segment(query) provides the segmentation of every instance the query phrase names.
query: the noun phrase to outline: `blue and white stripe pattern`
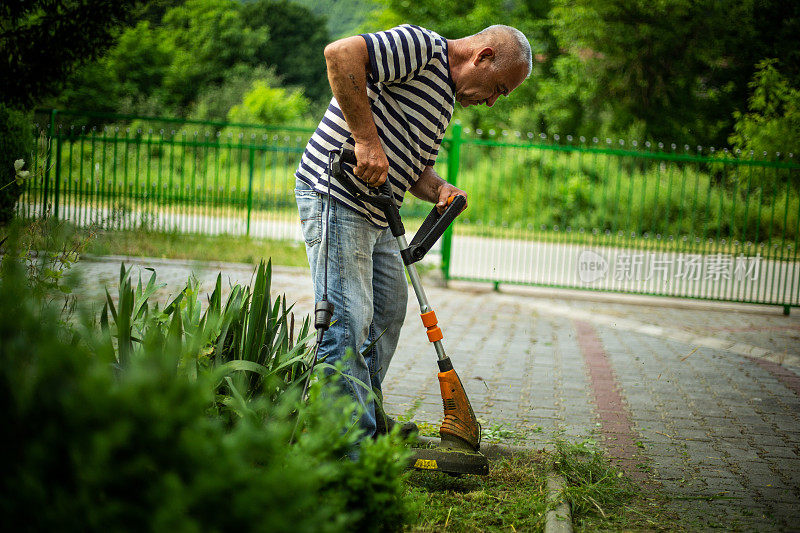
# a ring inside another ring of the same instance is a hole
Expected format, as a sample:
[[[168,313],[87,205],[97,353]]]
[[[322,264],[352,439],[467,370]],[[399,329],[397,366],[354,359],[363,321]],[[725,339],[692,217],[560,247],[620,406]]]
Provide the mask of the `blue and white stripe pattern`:
[[[399,207],[405,193],[416,181],[425,167],[433,166],[445,131],[453,114],[455,89],[449,70],[446,39],[431,31],[412,25],[403,25],[386,31],[362,35],[366,42],[372,71],[367,75],[367,92],[376,126],[389,162],[388,179]],[[328,183],[326,169],[329,152],[343,147],[353,149],[354,141],[338,104],[334,97],[303,154],[295,176],[320,193],[327,193]],[[386,227],[385,217],[378,209],[355,199],[334,181],[331,185],[331,195],[348,207],[362,214],[378,227]],[[366,191],[366,184],[357,179],[359,185]],[[345,165],[347,171],[352,175],[352,167]]]

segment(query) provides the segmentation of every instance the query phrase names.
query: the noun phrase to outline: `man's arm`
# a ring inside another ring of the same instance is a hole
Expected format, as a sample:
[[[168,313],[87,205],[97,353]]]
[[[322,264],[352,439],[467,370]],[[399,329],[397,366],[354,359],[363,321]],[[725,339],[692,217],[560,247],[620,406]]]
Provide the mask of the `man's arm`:
[[[336,41],[326,46],[324,53],[327,65],[327,74],[332,91],[343,113],[354,139],[357,164],[354,171],[355,175],[372,186],[378,186],[386,180],[389,165],[387,157],[382,147],[374,121],[366,89],[366,75],[369,68],[369,57],[364,39],[360,36],[353,36]]]
[[[436,204],[436,207],[440,214],[444,212],[447,204],[447,200],[450,196],[461,195],[467,198],[467,193],[450,184],[440,177],[431,166],[426,166],[419,178],[409,190],[414,196],[423,200]],[[464,208],[466,210],[466,203]]]

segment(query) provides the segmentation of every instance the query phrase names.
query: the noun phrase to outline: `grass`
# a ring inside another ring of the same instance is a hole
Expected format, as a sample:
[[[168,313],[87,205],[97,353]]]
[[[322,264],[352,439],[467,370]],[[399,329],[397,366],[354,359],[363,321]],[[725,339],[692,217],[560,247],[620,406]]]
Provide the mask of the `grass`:
[[[467,476],[456,478],[442,473],[412,472],[407,481],[407,496],[411,501],[411,525],[408,530],[416,532],[455,531],[521,531],[542,530],[547,508],[544,470],[541,461],[530,455],[511,459],[506,459],[494,464],[487,477]]]
[[[571,505],[574,525],[578,531],[615,530],[648,530],[681,529],[679,519],[666,510],[666,499],[654,492],[643,491],[613,467],[597,449],[592,441],[570,443],[558,440],[554,451],[529,452],[493,462],[487,477],[470,476],[454,477],[445,474],[413,471],[407,478],[407,496],[411,503],[408,531],[417,532],[451,531],[456,532],[543,531],[548,508],[546,482],[548,472],[557,471],[567,482],[564,496]]]
[[[261,260],[271,258],[274,265],[305,267],[308,265],[304,245],[300,243],[256,239],[244,236],[183,234],[130,230],[132,231],[110,231],[98,233],[97,237],[90,242],[87,252],[96,255],[125,255],[130,256],[230,262],[257,264]]]
[[[578,442],[569,442],[556,434],[553,451],[532,451],[491,462],[489,476],[467,476],[455,477],[437,472],[411,471],[406,480],[410,514],[406,531],[423,533],[427,532],[540,531],[544,529],[548,507],[546,481],[549,472],[556,472],[564,478],[567,486],[564,495],[572,510],[574,523],[579,530],[662,529],[677,529],[676,518],[667,511],[666,499],[655,492],[644,492],[607,461],[594,440],[588,439]],[[527,431],[513,429],[501,423],[484,423],[483,439],[486,443],[517,444],[529,433],[541,433],[543,428],[536,426]],[[417,421],[421,436],[438,437],[438,425]],[[399,421],[412,420],[422,401],[417,398],[405,412],[397,417]]]

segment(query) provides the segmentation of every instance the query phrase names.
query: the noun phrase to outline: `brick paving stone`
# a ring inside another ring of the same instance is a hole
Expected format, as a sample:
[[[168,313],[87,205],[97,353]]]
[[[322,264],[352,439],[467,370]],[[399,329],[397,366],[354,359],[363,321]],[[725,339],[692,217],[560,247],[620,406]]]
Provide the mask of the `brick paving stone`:
[[[798,454],[794,450],[788,447],[784,446],[761,446],[761,449],[766,456],[770,458],[779,458],[798,459]]]

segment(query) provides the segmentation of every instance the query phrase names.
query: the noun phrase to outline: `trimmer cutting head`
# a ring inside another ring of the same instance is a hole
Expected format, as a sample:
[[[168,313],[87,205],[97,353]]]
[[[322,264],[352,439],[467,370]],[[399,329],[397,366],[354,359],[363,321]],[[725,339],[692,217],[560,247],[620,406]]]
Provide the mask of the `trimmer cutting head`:
[[[434,448],[421,448],[416,450],[410,464],[412,468],[430,471],[440,471],[452,474],[467,474],[484,475],[488,474],[488,460],[480,451],[480,441],[481,429],[462,384],[448,356],[438,361],[440,371],[438,375],[444,409],[444,419],[439,431],[441,438],[440,444]]]
[[[479,452],[472,452],[445,448],[441,447],[415,449],[409,467],[419,470],[428,471],[438,471],[450,474],[459,475],[463,474],[488,475],[488,459]]]

